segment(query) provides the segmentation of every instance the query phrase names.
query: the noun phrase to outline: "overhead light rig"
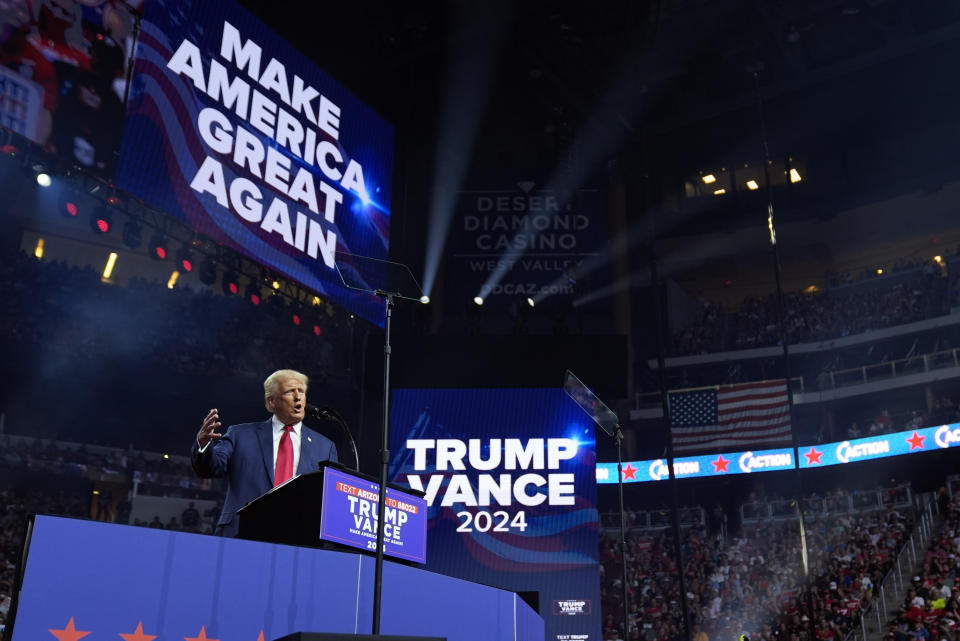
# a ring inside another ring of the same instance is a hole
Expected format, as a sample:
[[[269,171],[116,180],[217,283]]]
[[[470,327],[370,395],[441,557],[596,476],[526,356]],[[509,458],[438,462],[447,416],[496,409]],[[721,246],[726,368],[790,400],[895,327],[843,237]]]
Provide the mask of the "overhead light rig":
[[[276,275],[241,253],[210,238],[173,217],[153,207],[104,180],[88,173],[84,168],[77,166],[62,168],[62,162],[26,138],[6,128],[0,128],[3,133],[4,149],[15,150],[5,154],[19,165],[26,159],[31,162],[43,162],[45,167],[57,167],[56,176],[65,189],[81,193],[100,201],[107,214],[118,212],[126,216],[127,221],[144,229],[149,236],[163,237],[165,250],[169,253],[172,247],[190,247],[194,264],[204,261],[212,261],[221,267],[239,289],[240,276],[248,279],[247,294],[253,293],[259,287],[272,296],[279,296],[308,308],[318,295],[293,281]],[[74,217],[67,204],[76,202],[65,196],[62,203],[66,217]],[[206,279],[209,280],[209,265]]]

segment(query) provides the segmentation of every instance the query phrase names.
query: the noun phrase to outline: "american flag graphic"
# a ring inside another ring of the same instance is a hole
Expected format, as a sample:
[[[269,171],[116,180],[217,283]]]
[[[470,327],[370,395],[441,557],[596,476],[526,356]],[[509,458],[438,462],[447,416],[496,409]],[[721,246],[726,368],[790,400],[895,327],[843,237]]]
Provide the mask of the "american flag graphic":
[[[740,450],[763,447],[789,446],[791,442],[791,425],[786,383],[784,379],[718,386],[705,388],[671,391],[668,395],[674,453],[684,455],[723,448]]]

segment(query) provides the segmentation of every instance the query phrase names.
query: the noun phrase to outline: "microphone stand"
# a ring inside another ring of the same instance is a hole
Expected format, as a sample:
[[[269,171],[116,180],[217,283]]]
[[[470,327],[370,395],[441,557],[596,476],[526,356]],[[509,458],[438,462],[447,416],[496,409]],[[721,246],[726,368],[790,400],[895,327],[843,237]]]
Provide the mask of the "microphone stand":
[[[339,426],[346,437],[352,451],[355,464],[353,469],[359,473],[360,471],[359,466],[358,449],[351,431],[346,421],[338,411],[327,407],[319,408],[312,406],[307,406],[307,413],[317,418],[320,418],[334,422]]]
[[[395,304],[395,293],[376,289],[375,295],[384,299],[385,305],[384,368],[383,407],[381,437],[379,495],[377,517],[377,529],[372,627],[372,634],[377,635],[380,631],[382,581],[384,556],[385,496],[387,487],[389,458],[389,410],[390,360],[392,349],[390,341],[392,310]]]
[[[629,639],[629,598],[627,552],[623,482],[622,461],[622,443],[624,436],[618,423],[615,427],[614,437],[617,449],[617,461],[619,500],[619,510],[621,553],[623,580],[623,595],[624,633],[624,639]]]

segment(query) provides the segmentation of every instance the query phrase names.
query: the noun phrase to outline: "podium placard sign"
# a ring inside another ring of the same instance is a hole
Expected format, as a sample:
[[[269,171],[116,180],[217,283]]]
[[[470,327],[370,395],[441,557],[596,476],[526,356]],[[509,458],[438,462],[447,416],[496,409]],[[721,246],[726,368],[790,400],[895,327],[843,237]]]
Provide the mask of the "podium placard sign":
[[[378,492],[378,484],[327,466],[324,475],[320,529],[320,539],[368,551],[376,551]],[[388,487],[385,502],[384,555],[422,564],[426,562],[427,503],[424,498]]]

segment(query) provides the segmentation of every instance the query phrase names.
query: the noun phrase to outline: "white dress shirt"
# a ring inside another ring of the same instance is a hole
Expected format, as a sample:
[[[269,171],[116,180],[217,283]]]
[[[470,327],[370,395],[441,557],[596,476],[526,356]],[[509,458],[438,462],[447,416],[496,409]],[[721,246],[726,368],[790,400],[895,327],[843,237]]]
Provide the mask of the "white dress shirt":
[[[293,477],[297,476],[297,471],[300,458],[300,451],[302,422],[298,422],[291,427],[290,436],[293,447]],[[284,432],[285,424],[280,421],[274,414],[271,420],[273,431],[273,460],[274,464],[273,468],[275,473],[280,440]]]
[[[298,475],[297,471],[300,458],[300,450],[302,422],[299,422],[293,425],[290,434],[293,450],[293,477]],[[274,414],[271,419],[273,438],[273,466],[272,471],[275,475],[277,458],[280,440],[284,432],[285,424],[280,421]],[[198,451],[202,454],[214,439],[210,440],[203,447],[199,447]]]

